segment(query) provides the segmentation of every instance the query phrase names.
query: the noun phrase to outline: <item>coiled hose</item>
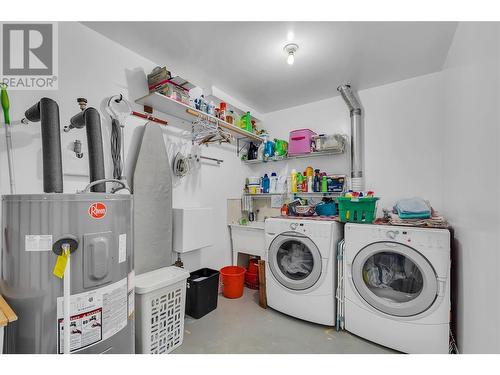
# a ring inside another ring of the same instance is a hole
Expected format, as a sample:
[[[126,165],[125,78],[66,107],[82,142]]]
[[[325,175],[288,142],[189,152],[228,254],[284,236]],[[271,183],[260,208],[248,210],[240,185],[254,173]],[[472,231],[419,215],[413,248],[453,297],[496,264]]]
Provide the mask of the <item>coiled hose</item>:
[[[121,179],[122,175],[122,164],[121,155],[122,141],[120,132],[121,126],[118,120],[112,117],[111,137],[110,135],[111,141],[111,151],[113,166],[113,178],[117,180]]]

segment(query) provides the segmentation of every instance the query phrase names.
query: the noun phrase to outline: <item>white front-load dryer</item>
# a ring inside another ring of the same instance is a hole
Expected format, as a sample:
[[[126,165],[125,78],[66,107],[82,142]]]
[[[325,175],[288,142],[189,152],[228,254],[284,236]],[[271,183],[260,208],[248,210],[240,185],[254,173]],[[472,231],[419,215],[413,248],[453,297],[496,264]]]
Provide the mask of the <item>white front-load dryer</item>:
[[[345,224],[344,271],[344,310],[345,329],[357,335],[387,347],[407,353],[448,353],[449,343],[450,299],[450,235],[449,230],[408,227],[359,224]]]
[[[270,218],[265,221],[266,255],[266,293],[268,305],[274,309],[297,318],[320,324],[331,326],[335,325],[335,302],[336,264],[335,257],[337,244],[343,238],[343,224],[331,221],[317,221],[301,219],[290,219]]]

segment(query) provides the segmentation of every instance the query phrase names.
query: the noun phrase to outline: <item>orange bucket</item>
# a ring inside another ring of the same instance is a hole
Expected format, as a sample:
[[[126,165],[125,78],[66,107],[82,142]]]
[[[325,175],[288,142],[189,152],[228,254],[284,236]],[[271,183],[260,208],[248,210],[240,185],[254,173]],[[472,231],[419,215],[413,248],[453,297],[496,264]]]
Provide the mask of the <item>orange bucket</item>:
[[[245,276],[245,268],[237,266],[227,266],[220,269],[221,281],[223,288],[223,295],[227,298],[239,298],[243,295]]]

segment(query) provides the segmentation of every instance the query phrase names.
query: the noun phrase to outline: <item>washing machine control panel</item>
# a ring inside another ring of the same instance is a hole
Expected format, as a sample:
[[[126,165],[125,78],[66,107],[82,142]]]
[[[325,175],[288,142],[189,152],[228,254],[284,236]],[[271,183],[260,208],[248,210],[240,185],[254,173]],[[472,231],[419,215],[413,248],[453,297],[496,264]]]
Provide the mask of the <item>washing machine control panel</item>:
[[[282,232],[293,231],[304,235],[309,237],[324,238],[328,238],[331,236],[332,230],[330,225],[321,225],[324,223],[320,223],[318,226],[317,223],[311,224],[298,221],[293,221],[288,223],[284,223]]]

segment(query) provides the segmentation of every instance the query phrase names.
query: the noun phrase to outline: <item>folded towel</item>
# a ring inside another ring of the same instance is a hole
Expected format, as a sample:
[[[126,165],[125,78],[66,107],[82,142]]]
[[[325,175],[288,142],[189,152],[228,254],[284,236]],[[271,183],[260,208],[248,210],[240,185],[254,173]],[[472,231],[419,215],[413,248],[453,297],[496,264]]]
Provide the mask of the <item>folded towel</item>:
[[[253,200],[251,196],[244,196],[246,195],[242,196],[241,203],[242,211],[248,212],[252,212],[253,210]]]
[[[443,217],[438,215],[437,213],[429,218],[425,219],[402,219],[400,216],[393,213],[389,213],[389,224],[394,225],[413,226],[420,227],[443,228],[447,228],[448,224],[447,220]]]
[[[394,207],[395,211],[403,218],[429,218],[431,215],[431,208],[429,203],[420,198],[408,198],[406,199],[402,199],[397,201]]]

